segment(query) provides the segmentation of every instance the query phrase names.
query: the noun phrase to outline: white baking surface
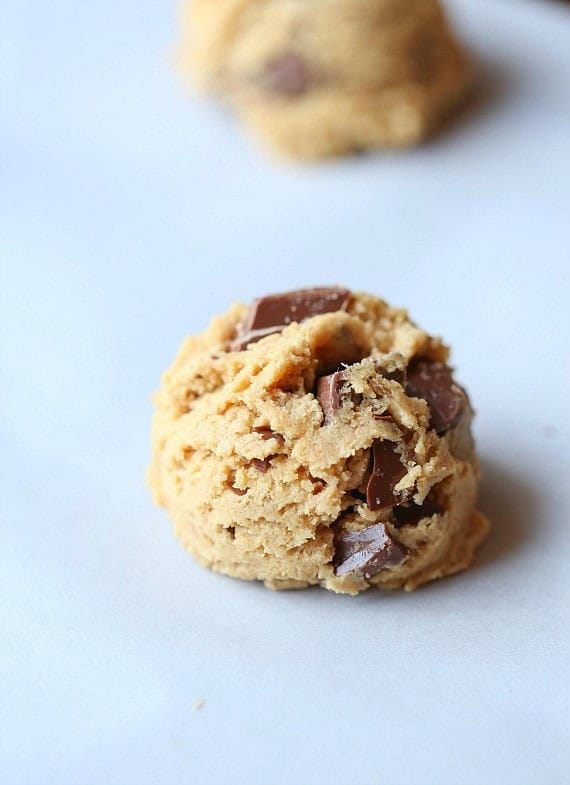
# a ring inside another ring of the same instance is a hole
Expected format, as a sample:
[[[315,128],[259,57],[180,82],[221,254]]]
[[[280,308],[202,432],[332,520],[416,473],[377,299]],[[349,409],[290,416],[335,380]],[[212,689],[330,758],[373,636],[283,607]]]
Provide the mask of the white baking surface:
[[[252,148],[225,112],[187,96],[168,64],[177,23],[170,1],[13,0],[2,5],[2,195],[2,591],[0,782],[7,785],[557,785],[569,782],[569,476],[570,8],[544,1],[461,0],[453,3],[455,21],[478,60],[485,85],[483,101],[442,137],[424,149],[303,168],[276,165]],[[478,409],[476,433],[486,475],[481,503],[494,522],[493,534],[470,572],[411,594],[336,596],[321,590],[282,594],[212,574],[194,563],[173,538],[165,513],[153,507],[144,484],[152,392],[180,342],[233,300],[293,287],[330,281],[370,290],[409,308],[417,322],[453,343],[455,364]]]

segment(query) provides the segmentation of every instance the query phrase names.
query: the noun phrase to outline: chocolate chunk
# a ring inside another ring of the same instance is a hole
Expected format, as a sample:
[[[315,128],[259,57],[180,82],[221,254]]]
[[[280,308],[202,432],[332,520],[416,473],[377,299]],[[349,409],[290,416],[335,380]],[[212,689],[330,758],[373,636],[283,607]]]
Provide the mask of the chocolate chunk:
[[[231,342],[230,349],[233,351],[241,351],[247,347],[248,345],[256,342],[269,335],[280,332],[283,328],[282,327],[273,327],[257,330],[250,330],[246,332],[240,329],[239,333],[235,339]]]
[[[251,462],[254,467],[259,471],[265,473],[269,469],[271,465],[271,461],[274,456],[269,456],[264,459],[260,459],[254,458]]]
[[[394,371],[388,372],[384,372],[383,375],[385,379],[390,380],[396,381],[400,384],[404,385],[406,380],[406,369],[395,369]]]
[[[235,494],[239,496],[243,496],[243,495],[247,494],[247,489],[241,489],[234,486],[229,486],[229,489]]]
[[[430,517],[435,514],[441,514],[444,508],[434,499],[428,497],[422,505],[408,504],[410,505],[397,505],[393,509],[394,524],[396,528],[400,528],[405,525],[416,525],[424,518]]]
[[[274,431],[268,427],[257,427],[252,430],[260,435],[264,441],[271,439],[275,439],[278,443],[282,445],[285,443],[285,439],[283,435],[279,433]]]
[[[324,416],[323,425],[328,425],[332,421],[334,414],[341,406],[341,388],[345,378],[343,371],[337,371],[333,373],[322,377],[317,381],[317,387],[316,396],[323,410]]]
[[[373,466],[372,473],[367,486],[367,502],[370,510],[376,511],[391,507],[399,500],[394,492],[394,488],[407,472],[407,467],[403,464],[401,454],[397,451],[395,442],[378,439],[372,445]]]
[[[311,481],[313,486],[312,491],[312,495],[317,495],[326,489],[326,482],[322,480],[313,478],[311,476]]]
[[[367,499],[365,494],[356,489],[349,491],[350,496],[357,501],[361,503],[366,503]]]
[[[275,92],[291,96],[297,96],[303,94],[308,88],[310,79],[308,70],[304,59],[296,53],[287,52],[269,62],[266,66],[261,80],[264,87]]]
[[[443,434],[457,424],[465,407],[466,397],[464,392],[452,379],[451,369],[444,364],[427,359],[413,361],[408,368],[406,387],[406,393],[411,397],[422,398],[427,402],[430,412],[430,425],[439,434]]]
[[[240,329],[231,346],[232,351],[242,351],[248,344],[253,343],[268,335],[279,332],[293,322],[300,322],[315,316],[346,309],[350,298],[350,291],[337,287],[323,287],[294,291],[276,295],[270,295],[256,300],[252,303],[247,320]]]
[[[365,579],[369,579],[380,571],[399,564],[404,561],[408,553],[408,549],[392,537],[384,523],[377,523],[359,531],[349,532],[340,530],[336,532],[334,540],[335,550],[333,561],[336,576],[341,576],[354,571],[359,571]]]
[[[247,328],[255,330],[277,326],[281,328],[293,322],[300,322],[312,317],[326,313],[346,309],[350,295],[347,290],[336,287],[323,287],[292,291],[276,295],[271,295],[254,301]]]

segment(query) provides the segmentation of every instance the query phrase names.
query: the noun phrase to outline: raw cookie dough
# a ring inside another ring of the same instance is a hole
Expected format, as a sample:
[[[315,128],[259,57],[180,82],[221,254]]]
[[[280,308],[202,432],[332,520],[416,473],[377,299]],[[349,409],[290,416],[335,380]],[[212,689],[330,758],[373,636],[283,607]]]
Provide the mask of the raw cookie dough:
[[[315,159],[373,148],[398,147],[414,144],[428,136],[464,95],[470,82],[470,68],[446,21],[438,0],[186,0],[180,65],[199,88],[218,95],[235,109],[253,133],[277,152],[293,158]]]
[[[152,432],[153,452],[149,480],[156,502],[168,510],[182,543],[202,564],[216,571],[247,580],[262,580],[270,588],[305,587],[316,583],[335,592],[354,594],[372,587],[414,589],[425,582],[466,569],[489,527],[486,520],[476,509],[478,467],[470,432],[471,408],[465,391],[455,383],[447,364],[448,348],[411,323],[405,310],[393,308],[374,296],[334,287],[299,291],[262,298],[249,306],[237,303],[200,334],[186,339],[154,399],[156,407]]]

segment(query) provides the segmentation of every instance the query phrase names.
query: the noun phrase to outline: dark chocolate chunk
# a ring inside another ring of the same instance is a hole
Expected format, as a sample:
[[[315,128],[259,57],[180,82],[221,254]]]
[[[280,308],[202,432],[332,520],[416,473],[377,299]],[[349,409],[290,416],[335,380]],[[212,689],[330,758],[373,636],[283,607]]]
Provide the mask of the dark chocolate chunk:
[[[257,427],[252,430],[260,435],[264,441],[271,439],[275,439],[278,443],[282,445],[285,443],[285,439],[282,434],[274,431],[268,427]]]
[[[284,327],[294,322],[301,322],[314,316],[346,309],[350,298],[350,292],[340,287],[323,287],[294,291],[276,295],[271,295],[255,300],[252,304],[248,316],[231,345],[232,351],[240,351],[248,345],[274,333],[281,332]]]
[[[385,379],[390,380],[396,381],[400,384],[404,385],[406,380],[406,369],[397,369],[390,372],[384,372],[383,375]]]
[[[408,553],[408,549],[392,537],[384,523],[377,523],[359,531],[347,532],[341,529],[336,532],[334,539],[335,551],[333,561],[336,576],[341,576],[354,571],[360,572],[365,579],[369,579],[380,571],[399,564],[404,561]]]
[[[269,469],[271,465],[271,461],[274,456],[269,456],[264,459],[260,459],[254,458],[251,462],[254,467],[259,471],[265,473]]]
[[[287,52],[267,63],[261,79],[263,86],[274,92],[292,96],[302,95],[308,88],[310,79],[306,63],[300,55],[292,52]]]
[[[413,504],[395,506],[393,509],[394,527],[399,528],[405,525],[416,525],[424,518],[430,517],[435,514],[441,514],[444,508],[434,499],[428,497],[421,506]]]
[[[405,387],[407,395],[423,399],[427,402],[430,412],[430,425],[439,434],[443,434],[457,424],[465,407],[466,396],[463,390],[452,379],[451,369],[442,363],[427,359],[413,360],[408,368],[406,385]]]
[[[341,388],[345,378],[343,371],[337,371],[333,373],[322,377],[318,380],[317,385],[316,396],[323,410],[324,416],[323,425],[328,425],[332,421],[334,414],[341,406]]]
[[[396,449],[396,445],[393,441],[377,439],[372,446],[373,466],[372,471],[367,487],[367,502],[370,510],[376,511],[391,507],[399,500],[394,492],[394,488],[407,472],[407,467],[403,464],[402,457]]]

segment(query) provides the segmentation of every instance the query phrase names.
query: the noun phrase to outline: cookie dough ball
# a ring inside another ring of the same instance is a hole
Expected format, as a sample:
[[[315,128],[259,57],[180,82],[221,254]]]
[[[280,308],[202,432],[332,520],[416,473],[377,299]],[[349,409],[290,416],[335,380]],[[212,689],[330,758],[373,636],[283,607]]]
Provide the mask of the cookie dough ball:
[[[426,138],[463,96],[469,83],[470,69],[448,26],[438,0],[187,0],[181,60],[182,67],[198,86],[230,103],[257,137],[279,153],[294,158],[315,159],[369,149],[412,145]]]
[[[270,588],[305,587],[316,583],[335,592],[354,594],[372,587],[413,589],[426,582],[467,568],[489,525],[476,508],[478,468],[469,426],[473,413],[466,393],[453,379],[446,346],[414,325],[405,312],[369,295],[334,287],[291,292],[233,306],[200,334],[186,339],[155,397],[152,464],[148,476],[156,502],[166,508],[185,547],[207,568],[247,580],[262,580]]]

